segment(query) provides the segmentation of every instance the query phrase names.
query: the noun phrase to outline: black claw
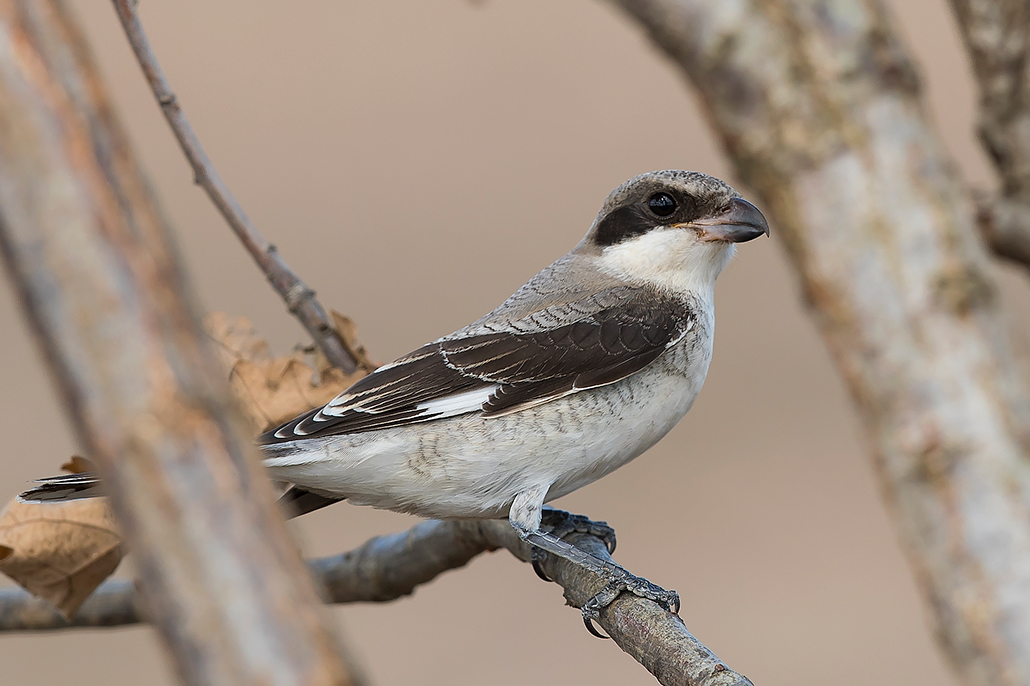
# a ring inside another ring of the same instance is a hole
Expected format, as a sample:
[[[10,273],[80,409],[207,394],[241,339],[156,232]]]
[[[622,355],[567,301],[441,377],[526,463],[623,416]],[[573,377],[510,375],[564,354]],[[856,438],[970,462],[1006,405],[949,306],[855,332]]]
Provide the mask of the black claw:
[[[670,609],[672,613],[678,615],[681,605],[680,597],[678,595],[675,591],[672,591],[672,598],[670,604]]]
[[[677,615],[681,606],[678,594],[663,589],[644,578],[635,576],[608,560],[603,560],[581,550],[574,552],[575,546],[563,539],[570,533],[588,534],[603,541],[609,555],[614,553],[617,542],[614,530],[602,521],[594,522],[580,515],[571,515],[567,512],[545,508],[540,528],[536,533],[523,531],[523,538],[533,543],[531,560],[535,573],[542,579],[549,582],[554,581],[544,573],[542,565],[544,550],[568,560],[606,580],[605,586],[582,607],[582,614],[585,627],[595,637],[606,639],[611,637],[600,632],[594,624],[598,616],[598,611],[612,603],[622,591],[626,591],[650,600]]]
[[[553,582],[553,579],[549,578],[543,570],[541,565],[542,560],[534,556],[532,560],[532,566],[537,576],[546,582]]]
[[[598,631],[590,617],[584,616],[583,619],[587,630],[594,636],[601,639],[610,639],[610,637]]]

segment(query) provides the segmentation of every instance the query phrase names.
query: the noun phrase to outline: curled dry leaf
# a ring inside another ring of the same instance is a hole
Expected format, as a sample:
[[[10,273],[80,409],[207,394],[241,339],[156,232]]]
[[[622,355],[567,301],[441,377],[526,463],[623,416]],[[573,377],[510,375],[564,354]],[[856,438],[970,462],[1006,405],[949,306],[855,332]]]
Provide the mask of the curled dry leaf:
[[[359,371],[349,375],[330,365],[321,353],[313,349],[299,349],[289,356],[272,357],[266,341],[258,336],[252,324],[245,317],[232,317],[216,311],[204,319],[209,334],[219,345],[220,355],[228,371],[231,389],[255,433],[266,431],[302,413],[323,405],[375,367],[355,338],[355,327],[348,318],[333,311],[333,317],[346,345],[358,361]]]
[[[31,593],[49,601],[67,618],[71,618],[91,592],[116,569],[124,553],[119,528],[106,498],[97,498],[59,502],[23,502],[16,498],[9,502],[0,515],[0,570]],[[90,470],[88,461],[80,457],[74,457],[64,468],[72,473]]]
[[[352,319],[332,309],[330,311],[334,325],[340,334],[345,346],[357,363],[359,371],[355,376],[363,376],[375,370],[380,365],[369,358],[365,347],[357,340],[357,328]]]

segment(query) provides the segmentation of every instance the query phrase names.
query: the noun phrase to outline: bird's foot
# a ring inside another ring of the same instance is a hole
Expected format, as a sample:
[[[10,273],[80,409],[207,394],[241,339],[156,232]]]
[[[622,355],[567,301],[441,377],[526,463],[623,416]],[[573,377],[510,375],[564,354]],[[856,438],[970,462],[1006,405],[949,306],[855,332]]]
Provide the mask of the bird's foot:
[[[540,528],[561,539],[572,533],[586,534],[597,537],[603,541],[610,555],[614,554],[617,542],[615,530],[603,521],[594,521],[582,515],[573,514],[563,510],[549,507],[543,507]]]
[[[624,591],[654,601],[676,615],[680,608],[680,599],[676,591],[668,591],[644,578],[633,575],[618,565],[608,569],[601,575],[608,578],[604,587],[580,608],[586,628],[592,634],[600,638],[609,638],[599,632],[592,622],[600,617],[600,610],[608,606]]]
[[[617,544],[615,530],[604,521],[594,521],[582,515],[575,514],[562,510],[545,506],[542,510],[542,516],[539,530],[548,533],[555,538],[563,540],[567,536],[573,533],[585,534],[597,537],[604,543],[610,555],[614,553]],[[544,552],[539,548],[533,547],[531,561],[534,570],[539,577],[548,582],[552,581],[542,569],[542,562],[544,558]]]
[[[544,579],[550,581],[541,568],[545,552],[550,553],[594,574],[605,583],[600,590],[581,607],[582,615],[588,630],[596,636],[604,637],[591,623],[600,616],[600,611],[612,603],[624,590],[662,605],[673,613],[678,612],[680,603],[678,595],[630,573],[612,560],[609,553],[615,548],[615,532],[603,522],[593,522],[586,518],[550,508],[543,508],[543,499],[547,492],[548,485],[542,485],[517,494],[511,506],[509,520],[521,539],[532,546],[531,558],[535,571]],[[607,555],[597,556],[570,543],[563,538],[576,532],[595,535],[605,543]]]
[[[609,550],[614,549],[614,531],[603,522],[593,522],[587,518],[548,508],[544,510],[541,526],[537,531],[519,531],[521,537],[533,545],[531,560],[535,571],[544,580],[551,581],[541,567],[547,553],[557,555],[595,574],[605,582],[601,589],[581,607],[584,623],[592,635],[607,639],[592,623],[599,618],[601,610],[609,605],[624,591],[654,601],[674,613],[679,613],[680,599],[676,592],[668,591],[645,579],[634,575],[612,561],[599,558],[569,543],[563,537],[575,532],[594,535],[604,541]]]

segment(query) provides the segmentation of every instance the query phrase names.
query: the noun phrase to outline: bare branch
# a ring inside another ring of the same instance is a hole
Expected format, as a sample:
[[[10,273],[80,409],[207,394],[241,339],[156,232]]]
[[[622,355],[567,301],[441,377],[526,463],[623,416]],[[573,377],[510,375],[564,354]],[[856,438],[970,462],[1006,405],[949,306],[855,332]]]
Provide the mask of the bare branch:
[[[987,242],[998,255],[1030,267],[1030,59],[1030,4],[1023,0],[951,0],[961,34],[972,59],[973,70],[980,90],[980,137],[1002,180],[1002,197],[992,200],[980,198],[980,225]]]
[[[0,590],[0,632],[41,631],[88,627],[112,627],[136,624],[145,621],[146,613],[142,596],[137,593],[133,581],[117,580],[108,580],[96,589],[71,620],[67,620],[52,604],[17,587],[11,587]]]
[[[374,538],[350,552],[309,562],[310,569],[325,591],[326,603],[387,602],[412,593],[416,588],[448,570],[461,567],[481,553],[505,548],[522,561],[530,560],[530,550],[506,520],[479,521],[425,521],[402,533]],[[689,632],[680,618],[649,600],[625,593],[601,612],[599,623],[621,648],[637,660],[667,686],[749,686],[751,681],[731,670]],[[0,591],[0,632],[53,630],[82,627],[111,627],[144,622],[147,614],[132,582],[114,581],[103,584],[69,623],[48,604],[18,589]],[[603,580],[560,558],[548,555],[543,562],[544,571],[565,589],[565,598],[577,609],[600,590]],[[602,539],[584,534],[573,534],[568,540],[603,560],[611,560]]]
[[[275,247],[262,236],[238,203],[212,164],[184,113],[152,50],[137,13],[137,0],[114,0],[114,5],[136,57],[161,109],[195,174],[195,180],[206,192],[289,309],[309,333],[331,364],[350,374],[360,367],[359,357],[351,350],[332,324],[313,292],[287,265]]]
[[[719,0],[611,0],[633,17],[691,81],[741,180],[757,191],[792,259],[814,317],[861,414],[883,492],[935,621],[941,645],[966,684],[1027,684],[1030,680],[1030,394],[1012,353],[983,244],[978,238],[972,205],[925,114],[918,77],[883,3],[878,0]]]
[[[126,541],[135,556],[150,613],[184,684],[345,684],[353,682],[327,617],[274,503],[271,488],[239,420],[231,412],[227,385],[187,297],[189,290],[165,222],[110,105],[79,28],[60,2],[49,0],[0,0],[0,253],[57,384],[78,437],[102,475]]]

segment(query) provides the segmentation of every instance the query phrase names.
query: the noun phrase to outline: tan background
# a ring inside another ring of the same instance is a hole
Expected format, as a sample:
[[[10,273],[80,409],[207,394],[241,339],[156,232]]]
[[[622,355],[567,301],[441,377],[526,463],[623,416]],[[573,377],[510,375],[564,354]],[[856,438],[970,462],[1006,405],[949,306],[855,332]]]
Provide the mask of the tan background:
[[[374,356],[385,361],[476,318],[580,239],[608,191],[629,176],[656,168],[690,168],[726,177],[729,173],[680,78],[620,15],[596,0],[386,1],[149,1],[141,9],[155,48],[212,157],[253,218],[327,303],[353,316]],[[619,561],[681,594],[686,625],[730,664],[760,685],[952,683],[929,637],[925,614],[882,505],[848,400],[803,306],[775,238],[747,244],[719,283],[719,335],[708,383],[693,411],[660,446],[618,473],[559,502],[564,507],[610,521],[619,529]],[[335,613],[377,684],[654,683],[651,677],[613,645],[589,637],[555,585],[546,585],[505,553],[496,553],[444,577],[399,603],[338,609]],[[125,45],[112,8],[103,0],[76,0],[117,104],[180,234],[182,247],[204,307],[248,315],[283,351],[302,336],[190,177]],[[5,500],[35,476],[50,474],[76,447],[7,287],[0,290],[0,434],[0,499]],[[148,628],[0,637],[0,684],[169,684],[168,665]],[[896,0],[892,3],[911,46],[922,60],[935,117],[966,177],[988,184],[987,168],[973,133],[974,93],[945,0]],[[308,555],[330,554],[413,523],[404,516],[339,505],[300,521],[297,531]],[[1030,302],[1024,279],[1007,268],[999,276],[1025,339]]]

